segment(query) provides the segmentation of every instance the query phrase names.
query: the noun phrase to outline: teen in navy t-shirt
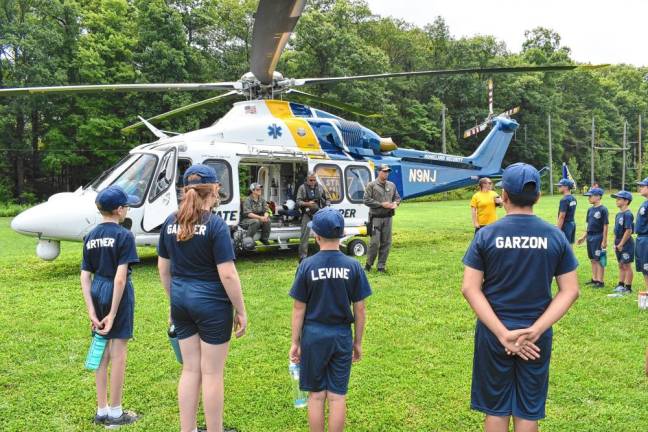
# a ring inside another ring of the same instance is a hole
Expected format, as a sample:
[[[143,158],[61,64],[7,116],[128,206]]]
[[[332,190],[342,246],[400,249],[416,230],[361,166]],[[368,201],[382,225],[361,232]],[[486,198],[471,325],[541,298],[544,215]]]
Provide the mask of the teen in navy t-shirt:
[[[576,211],[577,203],[575,197],[571,194],[571,190],[574,186],[574,183],[568,179],[561,179],[558,184],[559,192],[563,194],[563,199],[562,197],[559,203],[559,208],[557,226],[564,233],[570,244],[575,243],[575,237],[576,227],[574,217]]]
[[[183,200],[177,213],[170,216],[162,226],[158,246],[158,267],[162,284],[170,298],[171,317],[179,342],[183,363],[183,371],[179,381],[180,429],[187,431],[196,429],[197,406],[194,402],[200,399],[200,385],[195,384],[202,382],[205,417],[208,430],[221,430],[223,411],[223,373],[233,326],[237,326],[236,337],[243,336],[248,322],[238,274],[234,262],[234,253],[229,230],[223,220],[212,212],[219,199],[219,186],[215,171],[207,165],[192,165],[184,174]]]
[[[632,235],[634,228],[634,217],[628,207],[632,200],[632,194],[627,191],[619,191],[617,194],[611,194],[612,198],[616,198],[616,204],[619,210],[614,220],[614,237],[615,253],[619,267],[619,282],[613,291],[620,294],[629,294],[632,290],[633,270],[631,264],[634,260],[635,247]]]
[[[320,246],[320,252],[302,261],[298,269],[290,294],[294,299],[292,322],[292,342],[289,354],[291,361],[300,364],[300,390],[310,392],[308,401],[309,421],[312,430],[323,430],[325,422],[325,406],[327,399],[329,404],[329,430],[343,430],[346,410],[345,396],[347,392],[352,362],[360,360],[365,321],[364,299],[372,293],[365,273],[359,262],[339,252],[339,239],[344,236],[344,220],[341,214],[333,209],[322,209],[316,213],[309,225],[316,234],[316,240]],[[356,331],[352,335],[351,323]]]
[[[552,325],[564,315],[578,295],[578,284],[575,270],[578,265],[571,247],[562,231],[533,215],[532,206],[537,202],[540,192],[540,176],[533,166],[519,163],[510,166],[504,171],[502,180],[503,190],[502,198],[507,214],[505,218],[480,230],[474,238],[463,259],[465,267],[462,291],[478,318],[475,334],[471,407],[486,414],[485,424],[487,430],[508,430],[511,415],[515,418],[515,428],[537,429],[537,420],[544,418],[552,340]],[[552,300],[551,285],[554,276],[558,284],[558,294]]]
[[[577,244],[581,244],[587,239],[587,251],[592,267],[592,279],[585,284],[591,285],[595,288],[604,288],[604,268],[600,262],[602,254],[606,254],[609,218],[608,208],[600,204],[603,193],[601,188],[596,187],[591,189],[584,195],[589,197],[589,201],[592,206],[588,209],[586,219],[586,231],[584,235],[578,239]]]
[[[636,271],[643,274],[646,287],[648,289],[648,177],[640,182],[638,182],[639,192],[645,200],[641,205],[637,213],[635,221],[635,233],[637,234],[635,252],[635,261]]]
[[[139,202],[137,197],[127,195],[120,186],[109,186],[97,194],[96,206],[102,215],[103,221],[84,237],[81,271],[81,285],[89,316],[94,330],[109,340],[104,352],[104,356],[96,372],[98,404],[95,423],[115,427],[126,424],[132,423],[138,419],[138,415],[132,412],[123,410],[121,406],[121,398],[126,362],[128,339],[133,338],[134,302],[134,290],[130,277],[132,264],[139,261],[133,234],[119,224],[125,220],[129,205]],[[111,388],[110,406],[108,406],[107,393],[108,369],[110,363],[110,383],[121,383],[118,388]]]

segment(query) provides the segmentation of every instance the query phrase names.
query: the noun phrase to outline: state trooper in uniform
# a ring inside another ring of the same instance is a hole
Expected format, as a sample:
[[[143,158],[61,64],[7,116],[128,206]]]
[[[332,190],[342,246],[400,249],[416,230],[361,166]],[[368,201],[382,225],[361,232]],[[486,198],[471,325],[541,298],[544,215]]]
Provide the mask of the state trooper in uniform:
[[[388,165],[384,164],[380,168],[377,179],[367,184],[363,200],[364,204],[370,208],[369,221],[370,234],[371,238],[365,269],[367,271],[371,270],[374,261],[378,255],[377,271],[384,272],[392,240],[392,218],[395,213],[395,209],[400,204],[401,198],[394,183],[387,180],[391,169]]]
[[[308,243],[311,230],[308,225],[315,213],[321,209],[330,205],[330,198],[328,192],[320,185],[317,182],[316,174],[312,171],[307,174],[306,182],[298,188],[296,199],[297,205],[302,212],[300,241],[299,250],[299,262],[308,256]]]
[[[243,203],[243,214],[244,218],[239,225],[247,231],[246,236],[253,239],[258,230],[261,229],[262,234],[260,240],[265,245],[269,245],[269,237],[271,229],[271,225],[268,213],[269,209],[266,201],[261,195],[263,186],[257,182],[250,185],[250,194]]]

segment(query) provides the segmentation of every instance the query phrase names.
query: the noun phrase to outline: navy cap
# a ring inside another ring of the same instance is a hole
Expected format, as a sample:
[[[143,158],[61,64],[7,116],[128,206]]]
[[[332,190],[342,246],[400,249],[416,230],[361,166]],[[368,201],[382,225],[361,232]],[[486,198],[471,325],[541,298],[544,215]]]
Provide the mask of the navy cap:
[[[196,184],[214,184],[219,182],[215,170],[209,166],[202,164],[197,164],[189,167],[185,172],[183,178],[183,184],[186,186]],[[194,175],[199,176],[199,179],[188,180],[189,176],[193,176]]]
[[[534,184],[535,188],[531,193],[526,195],[538,196],[540,192],[540,173],[532,166],[525,163],[518,162],[507,167],[504,171],[502,177],[502,188],[511,194],[518,195],[524,195],[524,186],[530,183]]]
[[[341,238],[344,236],[344,219],[340,212],[331,208],[324,208],[315,213],[312,220],[308,223],[308,227],[312,229],[316,234],[324,238],[330,239]]]
[[[571,180],[566,178],[562,178],[556,185],[557,186],[563,186],[567,187],[571,189],[574,188],[574,182]]]
[[[633,198],[631,193],[627,191],[623,190],[611,195],[612,198],[620,198],[628,200],[630,202],[631,202]]]
[[[121,206],[128,206],[138,204],[140,200],[137,196],[127,194],[123,189],[123,188],[117,185],[111,185],[98,193],[95,202],[102,211],[112,211]]]
[[[636,183],[637,185],[642,186],[648,186],[648,177],[645,178],[641,181]]]
[[[584,193],[584,196],[590,196],[595,195],[602,196],[604,195],[604,191],[602,188],[594,187],[595,188],[590,188],[590,190],[588,192]]]

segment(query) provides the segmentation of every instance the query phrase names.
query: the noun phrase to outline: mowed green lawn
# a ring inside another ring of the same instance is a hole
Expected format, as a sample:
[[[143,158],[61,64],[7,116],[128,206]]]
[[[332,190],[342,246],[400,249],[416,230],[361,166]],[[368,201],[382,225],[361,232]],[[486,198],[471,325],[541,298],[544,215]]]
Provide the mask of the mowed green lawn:
[[[473,235],[467,201],[404,204],[399,210],[394,225],[394,245],[388,263],[389,275],[369,274],[374,294],[368,301],[368,317],[363,360],[353,367],[348,402],[348,431],[469,431],[481,429],[482,415],[469,409],[474,317],[460,292],[462,269],[461,258]],[[34,257],[34,239],[17,235],[9,229],[9,219],[0,219],[0,431],[60,431],[99,430],[90,423],[95,407],[94,376],[82,368],[89,341],[89,328],[78,279],[81,244],[63,243],[61,256],[51,264]],[[616,262],[611,251],[606,281],[610,289],[596,290],[583,286],[581,297],[565,318],[556,325],[546,420],[540,424],[543,431],[643,431],[648,429],[648,383],[643,371],[648,332],[648,312],[638,311],[636,295],[615,299],[606,297],[617,280]],[[292,300],[287,295],[297,265],[294,252],[275,252],[241,259],[238,263],[249,315],[249,329],[246,337],[232,342],[226,369],[225,400],[225,424],[241,431],[306,431],[306,411],[292,408],[289,376],[287,370]],[[168,303],[157,277],[155,251],[151,248],[140,248],[141,263],[132,273],[136,292],[135,337],[130,346],[123,406],[143,414],[142,420],[126,429],[130,431],[179,431],[176,385],[180,369],[165,336]],[[538,214],[554,222],[558,198],[542,198]],[[590,270],[584,247],[577,247],[580,282],[589,280]],[[577,218],[579,236],[588,202],[580,196]],[[603,199],[613,216],[616,212],[612,198]],[[635,293],[644,283],[636,274]],[[640,198],[631,207],[636,212]]]

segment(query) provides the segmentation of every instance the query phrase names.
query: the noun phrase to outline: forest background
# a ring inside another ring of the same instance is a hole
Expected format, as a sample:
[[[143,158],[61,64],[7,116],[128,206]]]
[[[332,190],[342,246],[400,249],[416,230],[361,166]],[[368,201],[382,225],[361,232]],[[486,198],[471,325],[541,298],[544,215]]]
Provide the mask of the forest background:
[[[248,71],[254,13],[258,2],[251,0],[0,0],[0,87],[39,86],[84,84],[233,81]],[[149,117],[217,94],[208,92],[169,92],[27,96],[0,100],[0,203],[30,204],[56,192],[77,189],[119,160],[135,145],[154,140],[148,130],[125,137],[119,129],[136,121],[138,116]],[[356,0],[310,0],[277,68],[287,77],[319,77],[435,69],[573,63],[569,48],[561,45],[560,35],[548,28],[528,29],[521,52],[510,52],[503,42],[487,35],[455,39],[442,16],[431,17],[428,25],[418,27],[398,19],[375,16],[365,2]],[[495,76],[495,112],[519,105],[522,109],[515,119],[521,124],[506,156],[505,164],[522,160],[540,167],[548,165],[547,117],[551,114],[554,170],[554,181],[559,174],[559,165],[566,161],[579,185],[589,182],[592,117],[596,123],[596,146],[622,147],[624,121],[628,123],[627,133],[631,148],[627,153],[628,182],[648,174],[648,162],[639,173],[636,164],[639,116],[644,117],[643,144],[648,140],[648,69],[627,65],[613,65],[602,69],[555,73],[504,74]],[[404,147],[442,151],[442,107],[446,106],[447,153],[469,155],[485,135],[463,140],[462,131],[485,119],[488,109],[486,75],[470,74],[441,77],[398,78],[310,87],[307,91],[379,112],[380,118],[366,118],[319,107],[363,124]],[[230,109],[229,101],[162,122],[160,129],[182,132],[210,125]],[[620,187],[622,159],[620,152],[596,151],[596,178],[606,187]]]

